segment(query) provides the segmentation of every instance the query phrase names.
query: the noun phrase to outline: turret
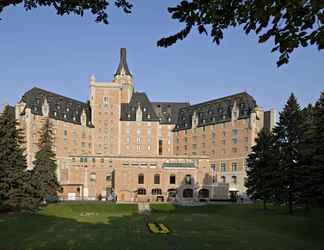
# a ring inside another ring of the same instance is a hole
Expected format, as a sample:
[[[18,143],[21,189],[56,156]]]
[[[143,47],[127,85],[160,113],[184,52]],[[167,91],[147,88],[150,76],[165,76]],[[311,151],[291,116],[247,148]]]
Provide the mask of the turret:
[[[126,48],[121,48],[120,53],[120,61],[116,72],[114,76],[114,82],[118,83],[122,85],[122,103],[129,103],[130,100],[134,89],[133,85],[132,76],[128,67],[127,62]]]

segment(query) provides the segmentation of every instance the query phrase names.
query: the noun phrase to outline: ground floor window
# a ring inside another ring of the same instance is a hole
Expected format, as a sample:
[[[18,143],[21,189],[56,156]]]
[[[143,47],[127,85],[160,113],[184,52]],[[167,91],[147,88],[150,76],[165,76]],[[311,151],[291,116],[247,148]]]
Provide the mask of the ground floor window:
[[[140,195],[146,195],[146,189],[144,188],[140,188],[137,190],[137,194]]]
[[[192,198],[193,196],[193,190],[191,189],[184,189],[183,192],[183,197],[186,198]]]
[[[158,188],[154,188],[156,189],[152,189],[152,195],[161,195],[162,194],[162,190]]]
[[[168,189],[168,197],[172,198],[170,197],[175,198],[176,197],[176,193],[177,193],[176,189]]]
[[[209,190],[207,189],[200,189],[198,194],[199,198],[209,198]]]

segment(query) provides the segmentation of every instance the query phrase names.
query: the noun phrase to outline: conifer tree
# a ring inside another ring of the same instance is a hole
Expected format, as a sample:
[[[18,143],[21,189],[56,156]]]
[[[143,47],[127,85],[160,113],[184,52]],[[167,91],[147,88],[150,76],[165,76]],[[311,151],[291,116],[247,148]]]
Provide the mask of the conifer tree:
[[[314,151],[313,156],[313,164],[314,170],[317,174],[313,176],[313,182],[314,192],[323,198],[324,196],[324,90],[320,96],[319,100],[316,103],[313,110],[313,125],[314,123],[313,130],[313,147]]]
[[[32,183],[37,187],[38,193],[38,197],[39,201],[42,201],[48,197],[55,197],[60,188],[57,178],[56,173],[57,165],[55,159],[55,154],[52,149],[53,144],[51,123],[48,118],[44,124],[43,128],[42,128],[40,137],[38,145],[39,149],[35,156],[34,167],[32,171]]]
[[[0,206],[2,209],[18,211],[30,208],[29,198],[30,190],[30,186],[28,181],[26,169],[27,165],[23,147],[22,148],[23,140],[22,131],[17,128],[17,123],[15,119],[14,109],[7,105],[4,109],[3,113],[0,116]]]
[[[247,190],[247,194],[253,199],[259,199],[263,200],[264,208],[266,210],[266,203],[272,199],[273,195],[273,169],[275,165],[274,163],[273,146],[273,140],[272,136],[269,132],[264,129],[262,129],[259,133],[256,139],[256,144],[252,147],[252,151],[249,155],[247,161],[248,166],[247,175],[248,178],[246,184]]]
[[[278,163],[280,175],[279,176],[278,184],[284,191],[283,195],[287,195],[284,200],[288,202],[289,213],[293,214],[293,203],[298,200],[299,190],[300,185],[299,181],[301,176],[301,143],[303,139],[303,134],[302,123],[303,121],[301,109],[294,94],[291,94],[282,112],[280,113],[279,122],[274,129],[274,132],[276,148],[277,153],[280,159]]]

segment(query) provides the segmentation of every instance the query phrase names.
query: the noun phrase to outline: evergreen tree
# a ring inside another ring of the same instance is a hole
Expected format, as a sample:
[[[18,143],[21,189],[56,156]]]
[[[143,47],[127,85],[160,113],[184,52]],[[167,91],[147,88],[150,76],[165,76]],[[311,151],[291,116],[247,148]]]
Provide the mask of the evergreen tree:
[[[279,122],[274,129],[274,132],[276,148],[277,153],[280,159],[278,163],[279,167],[278,171],[280,172],[278,183],[277,183],[284,191],[283,195],[287,197],[283,200],[288,201],[289,213],[293,214],[293,203],[298,200],[299,182],[301,175],[301,166],[302,162],[301,151],[301,143],[303,140],[303,118],[301,110],[296,98],[295,98],[294,94],[291,94],[282,112],[280,113]]]
[[[22,148],[23,140],[22,131],[17,128],[17,124],[15,117],[14,109],[10,106],[6,106],[3,112],[0,116],[0,208],[18,211],[26,209],[30,209],[29,197],[30,191],[30,187],[26,170],[27,165],[23,147]]]
[[[319,99],[316,103],[313,110],[313,131],[312,135],[313,141],[313,147],[314,151],[312,156],[314,172],[313,178],[313,187],[315,193],[323,198],[324,196],[324,92],[322,92]]]
[[[318,168],[314,165],[313,156],[315,154],[314,141],[314,109],[312,105],[308,105],[309,106],[302,110],[303,123],[302,121],[303,136],[303,140],[301,142],[300,152],[301,154],[301,165],[298,169],[299,171],[297,184],[298,186],[298,192],[300,193],[299,202],[305,205],[307,211],[311,202],[318,196],[318,192],[316,191],[316,187],[314,186],[314,182],[318,173]]]
[[[246,188],[247,186],[247,194],[253,199],[259,199],[263,200],[264,208],[266,210],[266,203],[272,199],[273,193],[273,167],[274,169],[273,140],[272,135],[263,128],[259,133],[256,139],[256,144],[252,147],[252,151],[249,155],[247,161],[248,166]]]
[[[40,139],[38,144],[39,150],[35,156],[34,167],[32,171],[32,182],[37,188],[38,192],[37,196],[39,201],[42,201],[48,197],[56,196],[60,188],[57,178],[56,173],[57,165],[55,159],[55,154],[52,149],[53,143],[51,125],[49,119],[47,119],[44,124],[43,129],[42,127]]]

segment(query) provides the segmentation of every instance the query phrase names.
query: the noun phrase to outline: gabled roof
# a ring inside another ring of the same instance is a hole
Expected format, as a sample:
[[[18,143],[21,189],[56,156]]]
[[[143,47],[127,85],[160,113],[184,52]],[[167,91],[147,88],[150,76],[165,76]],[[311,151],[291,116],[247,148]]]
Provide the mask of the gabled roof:
[[[175,130],[191,129],[192,123],[193,114],[196,113],[198,120],[197,127],[210,125],[218,123],[230,121],[232,114],[232,109],[235,102],[239,110],[239,114],[238,119],[248,118],[253,110],[257,106],[256,102],[252,96],[245,92],[240,93],[225,97],[208,101],[190,106],[182,108],[179,111],[178,118],[176,124]]]
[[[142,112],[142,120],[145,121],[159,121],[158,117],[154,111],[153,107],[146,94],[142,92],[134,92],[131,99],[129,103],[122,103],[121,106],[121,120],[124,121],[136,121],[136,112],[138,108],[139,106]]]
[[[119,65],[115,74],[115,76],[118,75],[120,75],[123,69],[124,69],[126,75],[132,76],[132,74],[131,74],[127,64],[127,61],[126,48],[121,48],[120,53],[120,60]]]
[[[91,108],[89,104],[90,103],[86,103],[54,93],[35,87],[23,94],[20,102],[26,103],[26,107],[31,109],[32,114],[39,115],[43,115],[42,110],[42,106],[46,98],[49,105],[49,116],[50,118],[63,121],[81,125],[81,115],[84,109],[86,115],[86,123],[88,127],[93,127],[91,123]]]
[[[190,103],[184,102],[152,102],[153,107],[157,116],[159,117],[161,125],[162,124],[175,124],[177,121],[178,117],[178,113],[180,109],[185,107],[190,106]]]

